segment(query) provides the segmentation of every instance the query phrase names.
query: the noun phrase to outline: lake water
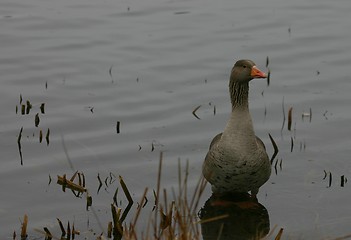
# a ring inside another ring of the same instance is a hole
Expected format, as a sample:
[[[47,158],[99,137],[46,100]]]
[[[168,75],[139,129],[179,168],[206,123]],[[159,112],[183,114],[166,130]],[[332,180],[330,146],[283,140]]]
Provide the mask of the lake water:
[[[27,213],[29,220],[28,233],[31,238],[43,236],[33,229],[49,228],[52,232],[60,233],[56,217],[66,224],[69,220],[86,236],[90,229],[95,233],[102,233],[91,210],[85,211],[85,198],[77,198],[68,190],[64,193],[56,183],[57,175],[71,177],[75,169],[84,173],[87,187],[93,198],[93,206],[104,229],[111,220],[110,205],[118,183],[118,174],[123,177],[135,201],[139,201],[145,187],[156,189],[159,155],[163,151],[162,188],[170,189],[177,186],[178,158],[184,167],[189,162],[189,189],[193,189],[201,174],[201,165],[212,137],[223,129],[230,113],[230,104],[227,86],[230,70],[236,60],[244,58],[252,59],[264,71],[267,55],[271,72],[270,87],[263,80],[253,80],[250,85],[250,108],[256,133],[265,142],[269,155],[274,152],[267,133],[272,135],[279,148],[277,171],[273,170],[270,180],[259,190],[258,201],[268,212],[270,228],[284,228],[283,238],[292,239],[320,239],[343,236],[351,233],[350,184],[346,181],[342,187],[342,177],[351,179],[350,149],[351,145],[350,113],[351,20],[350,16],[351,4],[345,0],[250,1],[236,2],[228,0],[217,1],[183,0],[112,1],[80,0],[45,1],[41,0],[2,0],[0,4],[0,57],[1,87],[0,146],[2,154],[0,172],[0,238],[10,239],[14,230],[19,236],[22,216]],[[287,119],[288,108],[292,107],[292,131],[287,131],[287,121],[282,129],[284,115],[282,105]],[[33,105],[29,114],[21,114],[20,96],[24,105],[27,100]],[[103,181],[111,176],[114,182],[107,182],[98,193],[98,174]],[[208,185],[200,204],[204,204],[212,193]],[[17,141],[22,126],[21,148],[23,161],[22,166]],[[123,209],[127,202],[120,188],[118,198]],[[302,113],[309,113],[311,108],[312,118],[302,118]],[[196,113],[200,119],[195,118],[191,111],[201,105]],[[35,117],[38,112],[40,124],[35,128]],[[45,136],[49,128],[50,143],[46,144]],[[39,142],[40,129],[44,135],[43,142]],[[41,113],[40,106],[45,102],[45,113]],[[115,128],[120,121],[119,134]],[[295,144],[291,151],[291,138]],[[151,189],[147,195],[153,199]]]

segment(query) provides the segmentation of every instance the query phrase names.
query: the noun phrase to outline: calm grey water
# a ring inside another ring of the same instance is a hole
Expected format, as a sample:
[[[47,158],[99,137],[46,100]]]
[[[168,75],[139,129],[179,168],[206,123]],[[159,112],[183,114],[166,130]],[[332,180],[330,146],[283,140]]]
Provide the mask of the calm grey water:
[[[351,196],[349,182],[341,188],[341,176],[351,179],[350,146],[350,110],[351,22],[349,1],[308,0],[282,1],[275,0],[234,2],[229,0],[215,1],[173,1],[149,0],[145,1],[77,0],[48,1],[38,0],[1,0],[0,5],[0,59],[1,87],[0,146],[1,150],[0,185],[0,235],[2,239],[11,238],[13,231],[19,232],[23,215],[29,215],[29,234],[33,237],[43,236],[32,229],[47,227],[56,233],[60,233],[56,219],[74,222],[85,237],[90,228],[97,233],[101,232],[92,213],[85,210],[85,199],[75,198],[69,190],[64,193],[56,182],[58,174],[72,176],[73,172],[65,153],[65,145],[74,170],[83,172],[99,219],[104,228],[111,219],[110,205],[119,181],[104,186],[97,195],[98,174],[103,181],[112,174],[123,176],[135,200],[139,201],[145,187],[155,189],[159,155],[163,150],[162,187],[169,189],[177,186],[177,172],[178,158],[184,166],[189,161],[189,189],[193,188],[201,174],[201,165],[212,137],[224,128],[230,109],[227,86],[230,69],[236,60],[243,58],[253,59],[263,71],[268,55],[271,72],[271,84],[258,80],[250,82],[250,107],[256,132],[266,144],[269,154],[273,152],[267,133],[274,137],[279,147],[277,175],[274,170],[271,179],[260,189],[258,200],[268,210],[270,227],[284,228],[284,238],[322,239],[350,234],[351,210],[349,200]],[[34,105],[29,114],[22,115],[14,109],[19,106],[20,94],[24,102],[28,100]],[[286,115],[289,108],[293,107],[292,131],[287,131],[287,122],[282,131],[283,117],[282,104]],[[16,139],[22,126],[23,130],[21,142],[23,159],[22,167]],[[126,206],[126,200],[120,188],[118,196],[122,208]],[[202,199],[202,205],[211,195],[209,186]],[[199,105],[199,120],[192,115],[192,110]],[[312,111],[312,119],[302,119],[302,113]],[[45,135],[50,128],[50,145],[45,144]],[[35,128],[34,119],[39,112],[40,125]],[[44,141],[39,143],[39,130],[44,132]],[[40,113],[40,103],[45,103],[45,114]],[[120,121],[120,134],[116,132],[116,122]],[[295,146],[291,152],[291,137]],[[333,179],[329,187],[330,174]],[[148,196],[153,199],[151,189]]]

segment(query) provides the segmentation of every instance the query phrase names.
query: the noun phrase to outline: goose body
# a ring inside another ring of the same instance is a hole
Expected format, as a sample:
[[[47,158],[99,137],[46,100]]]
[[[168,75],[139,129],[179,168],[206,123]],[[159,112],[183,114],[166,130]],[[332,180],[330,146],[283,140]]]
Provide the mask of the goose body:
[[[258,69],[251,60],[238,60],[232,69],[230,78],[229,87],[232,105],[232,111],[228,122],[223,132],[215,136],[212,141],[204,162],[202,170],[205,178],[212,186],[213,193],[224,193],[228,192],[241,193],[251,191],[251,195],[256,195],[260,187],[269,179],[271,172],[271,165],[263,143],[255,134],[248,106],[248,101],[249,81],[255,78],[266,78],[266,74]]]

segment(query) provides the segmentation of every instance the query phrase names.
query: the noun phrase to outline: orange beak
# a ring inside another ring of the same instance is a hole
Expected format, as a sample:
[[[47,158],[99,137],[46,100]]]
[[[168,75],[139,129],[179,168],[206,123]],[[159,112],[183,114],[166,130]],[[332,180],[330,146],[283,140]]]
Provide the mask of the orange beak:
[[[253,66],[251,72],[251,77],[256,78],[267,78],[267,74],[263,72],[255,66]]]

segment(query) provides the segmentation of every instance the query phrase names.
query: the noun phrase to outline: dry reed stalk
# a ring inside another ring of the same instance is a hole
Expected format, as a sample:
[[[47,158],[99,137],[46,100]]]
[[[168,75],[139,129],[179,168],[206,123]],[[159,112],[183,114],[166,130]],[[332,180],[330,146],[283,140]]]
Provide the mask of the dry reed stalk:
[[[122,223],[120,219],[121,213],[121,208],[116,208],[114,204],[111,204],[111,211],[113,219],[113,234],[114,238],[118,239],[119,237],[123,235],[123,230]]]
[[[276,237],[275,236],[275,240],[280,240],[283,233],[283,228],[281,228],[278,233]]]
[[[122,177],[120,176],[119,175],[120,184],[128,200],[129,204],[133,204],[133,200],[127,187]]]
[[[146,201],[146,196],[148,189],[149,188],[145,188],[141,201],[136,213],[134,218],[134,222],[132,224],[133,228],[135,227],[139,217],[141,210],[142,206],[143,207],[145,199]]]
[[[24,217],[21,230],[21,240],[27,239],[27,229],[28,221],[28,217],[25,213]]]

